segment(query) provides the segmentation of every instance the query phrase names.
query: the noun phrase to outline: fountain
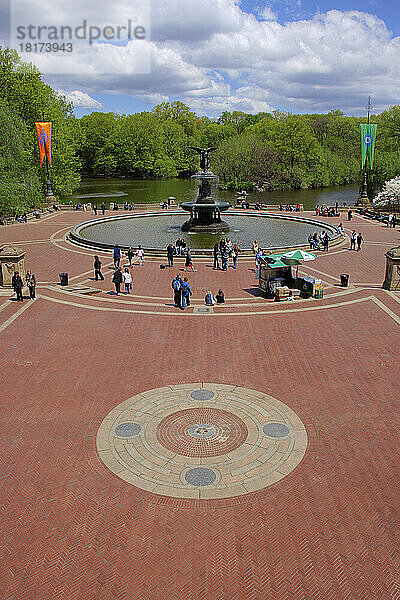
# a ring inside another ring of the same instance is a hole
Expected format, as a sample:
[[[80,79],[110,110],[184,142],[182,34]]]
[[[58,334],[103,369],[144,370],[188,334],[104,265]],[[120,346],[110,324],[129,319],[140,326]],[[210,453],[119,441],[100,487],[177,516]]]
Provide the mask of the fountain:
[[[200,180],[199,193],[197,200],[194,202],[184,202],[180,204],[180,208],[191,213],[190,219],[182,225],[182,231],[205,232],[214,233],[226,231],[230,227],[221,218],[221,212],[228,210],[230,206],[230,202],[216,202],[212,196],[211,184],[217,181],[218,177],[213,174],[210,169],[210,153],[218,148],[212,147],[205,149],[195,147],[190,147],[200,155],[200,165],[201,171],[192,178]]]

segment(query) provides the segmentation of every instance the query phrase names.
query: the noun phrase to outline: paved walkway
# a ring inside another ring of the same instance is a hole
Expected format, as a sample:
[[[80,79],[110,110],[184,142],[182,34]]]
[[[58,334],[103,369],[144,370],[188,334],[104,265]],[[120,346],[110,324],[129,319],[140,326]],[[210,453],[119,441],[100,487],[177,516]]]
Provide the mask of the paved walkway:
[[[400,243],[400,233],[356,216],[350,224],[367,240],[360,253],[350,252],[345,244],[304,267],[305,272],[321,276],[326,284],[324,299],[275,304],[258,297],[252,261],[240,260],[236,271],[215,272],[207,259],[197,261],[197,273],[187,273],[194,291],[193,306],[183,313],[173,307],[170,280],[177,270],[160,269],[156,258],[133,268],[134,296],[113,297],[109,268],[104,282],[92,282],[93,252],[69,244],[64,238],[71,226],[88,218],[88,213],[60,213],[32,223],[1,228],[2,241],[15,241],[26,250],[26,264],[39,278],[37,301],[20,304],[0,295],[0,337],[3,380],[1,410],[2,451],[1,455],[0,598],[6,600],[245,600],[393,600],[400,598],[399,513],[398,507],[400,298],[381,289],[385,266],[384,251]],[[201,312],[205,290],[223,288],[228,302],[211,314]],[[71,273],[69,292],[56,284],[61,270]],[[341,272],[350,273],[350,288],[338,287]],[[104,265],[111,262],[109,253],[101,254]]]

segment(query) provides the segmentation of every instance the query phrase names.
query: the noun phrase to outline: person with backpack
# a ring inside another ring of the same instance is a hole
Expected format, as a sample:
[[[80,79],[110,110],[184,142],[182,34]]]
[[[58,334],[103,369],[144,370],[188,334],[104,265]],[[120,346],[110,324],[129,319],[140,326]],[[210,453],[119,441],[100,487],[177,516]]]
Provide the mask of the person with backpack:
[[[180,309],[185,310],[186,305],[190,307],[190,296],[192,295],[192,291],[187,277],[185,277],[181,285],[182,293],[182,305]]]
[[[172,279],[171,287],[173,288],[174,292],[174,305],[179,308],[181,308],[182,296],[182,291],[181,287],[182,285],[182,281],[179,272],[173,280]]]

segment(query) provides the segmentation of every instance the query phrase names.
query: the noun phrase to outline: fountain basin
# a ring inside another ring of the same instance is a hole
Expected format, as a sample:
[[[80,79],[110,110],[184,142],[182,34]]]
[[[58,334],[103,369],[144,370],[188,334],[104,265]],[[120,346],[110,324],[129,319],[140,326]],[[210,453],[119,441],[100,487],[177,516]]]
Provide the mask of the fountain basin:
[[[328,223],[313,220],[306,217],[256,212],[229,211],[229,232],[205,232],[181,232],[185,215],[182,211],[152,212],[107,217],[81,223],[71,230],[68,238],[73,242],[94,249],[112,249],[116,243],[123,249],[140,244],[148,254],[163,255],[168,244],[175,242],[177,238],[183,237],[194,255],[211,255],[214,244],[224,237],[230,237],[241,249],[241,255],[251,252],[252,241],[258,238],[260,247],[271,252],[296,248],[308,248],[307,239],[309,233],[328,231],[331,238],[331,245],[343,241],[337,232],[336,227]]]

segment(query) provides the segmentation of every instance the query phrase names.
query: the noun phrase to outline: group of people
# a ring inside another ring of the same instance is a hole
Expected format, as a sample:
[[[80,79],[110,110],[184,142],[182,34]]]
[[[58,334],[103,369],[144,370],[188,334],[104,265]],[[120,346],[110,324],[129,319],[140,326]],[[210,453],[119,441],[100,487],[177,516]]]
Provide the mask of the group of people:
[[[171,282],[171,286],[174,292],[174,303],[175,307],[185,310],[186,306],[190,306],[190,297],[192,294],[192,290],[187,277],[181,278],[179,272]]]
[[[308,242],[311,250],[320,250],[322,246],[322,251],[329,251],[329,245],[330,237],[326,231],[322,231],[319,235],[316,231],[313,235],[311,232],[308,237]]]
[[[136,259],[137,258],[139,266],[143,265],[145,261],[145,253],[141,245],[138,245],[137,249],[135,250],[130,246],[126,254],[129,261],[129,267],[133,267],[133,260],[136,255]],[[122,258],[122,252],[118,245],[115,245],[112,252],[112,256],[115,268],[120,267],[120,263]]]
[[[297,205],[287,204],[285,205],[281,204],[279,205],[279,209],[280,211],[295,212],[300,212],[301,208],[301,205],[298,203]]]
[[[100,205],[100,210],[102,213],[102,215],[105,215],[106,210],[106,206],[104,202],[103,201]],[[95,204],[94,202],[93,207],[93,211],[95,215],[97,215],[99,210],[96,202]]]
[[[395,228],[397,223],[396,213],[392,213],[388,215],[387,226],[387,227],[391,228]]]
[[[126,254],[129,261],[129,267],[125,265],[124,269],[120,266],[122,258],[122,252],[118,245],[115,245],[112,252],[112,256],[115,269],[110,280],[115,284],[116,295],[121,294],[121,285],[124,284],[125,293],[129,295],[133,287],[133,282],[132,275],[130,270],[133,266],[132,262],[135,255],[137,257],[140,266],[144,264],[144,251],[140,244],[135,252],[132,247],[129,248]],[[97,254],[94,258],[94,277],[95,281],[104,280],[104,276],[102,272],[102,262]]]
[[[129,294],[133,286],[133,282],[131,273],[128,267],[125,267],[123,272],[121,267],[117,267],[113,274],[111,279],[115,286],[117,296],[121,293],[121,286],[123,283],[125,290],[125,294]]]
[[[186,306],[190,306],[190,298],[192,294],[192,290],[187,277],[181,278],[180,274],[178,273],[171,282],[171,286],[173,290],[175,307],[185,311]],[[208,306],[212,306],[215,304],[225,304],[225,296],[223,290],[219,289],[218,293],[214,296],[210,290],[207,290],[205,297],[205,304]]]
[[[334,207],[332,206],[328,206],[324,204],[320,206],[316,204],[315,211],[315,215],[318,216],[332,217],[336,217],[340,215],[338,202],[336,202]]]
[[[193,265],[193,261],[191,251],[189,247],[182,247],[181,246],[177,252],[177,247],[170,243],[167,248],[167,255],[168,267],[173,267],[174,261],[174,256],[180,256],[185,255],[185,264],[184,269],[185,271],[189,269],[195,272],[196,270]]]
[[[16,271],[13,276],[11,284],[13,289],[16,294],[16,301],[23,302],[23,291],[24,285],[23,280],[20,274]],[[34,299],[36,296],[36,280],[35,275],[31,272],[27,270],[26,277],[26,283],[29,291],[30,299]]]
[[[350,250],[355,250],[359,251],[361,250],[362,242],[365,240],[360,232],[358,233],[354,230],[353,230],[350,236]]]
[[[237,244],[233,244],[232,240],[229,238],[222,238],[220,242],[216,242],[213,249],[213,269],[220,269],[224,271],[228,271],[229,265],[229,258],[233,259],[232,260],[232,268],[237,269],[237,262],[240,250]]]
[[[205,297],[205,302],[206,306],[220,305],[225,303],[225,297],[224,293],[222,289],[219,289],[218,293],[214,296],[211,291],[212,290],[207,290]]]

